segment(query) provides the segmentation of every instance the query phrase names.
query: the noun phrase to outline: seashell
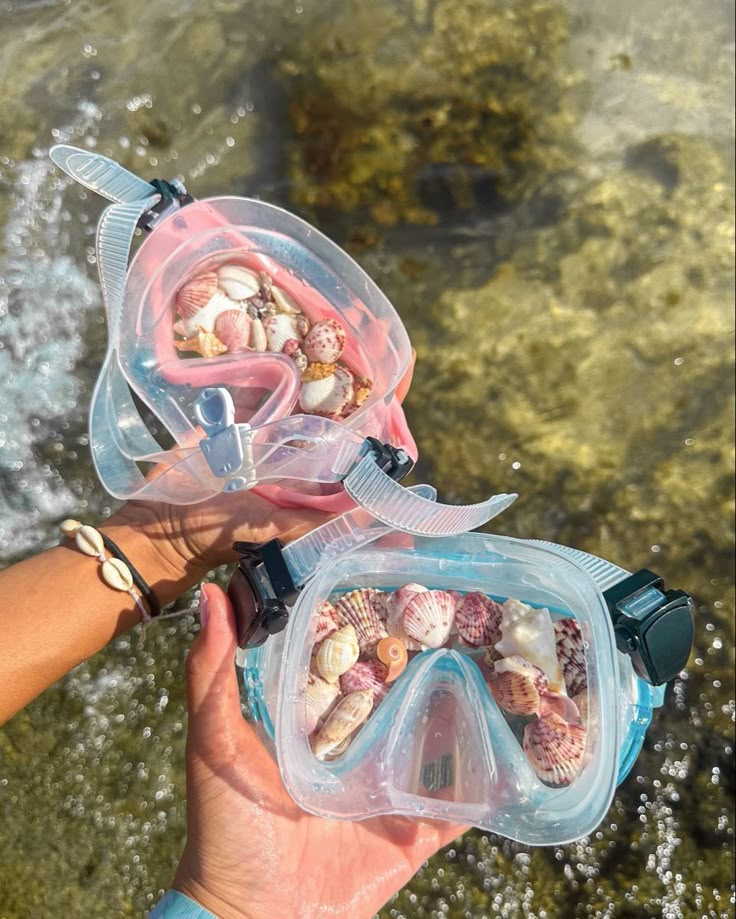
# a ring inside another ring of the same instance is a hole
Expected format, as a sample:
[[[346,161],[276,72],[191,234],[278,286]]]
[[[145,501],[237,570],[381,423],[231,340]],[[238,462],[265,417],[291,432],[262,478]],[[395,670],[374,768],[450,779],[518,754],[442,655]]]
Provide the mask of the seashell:
[[[218,290],[218,277],[216,272],[205,272],[193,278],[181,287],[175,298],[175,307],[177,315],[183,319],[190,319],[205,306]]]
[[[354,627],[361,653],[373,647],[376,642],[387,635],[383,622],[373,607],[372,598],[376,591],[370,588],[360,588],[347,593],[336,603],[335,608],[340,626],[349,624]]]
[[[578,711],[580,723],[587,728],[589,724],[589,712],[588,695],[587,691],[583,691],[573,697],[572,701],[575,705]]]
[[[495,643],[495,649],[505,657],[518,654],[544,671],[549,681],[549,688],[555,692],[564,692],[564,679],[557,657],[553,624],[547,608],[535,609],[515,599],[511,598],[502,605],[503,614],[501,622],[502,640]]]
[[[326,601],[315,611],[317,618],[315,640],[315,644],[319,644],[329,635],[336,631],[339,625],[336,611],[332,603]]]
[[[390,595],[387,591],[376,590],[371,601],[374,610],[375,610],[382,622],[386,622],[388,611],[388,606]]]
[[[352,692],[341,700],[328,717],[319,732],[313,744],[313,753],[318,759],[322,759],[353,733],[358,727],[362,725],[371,713],[373,706],[373,692],[369,690],[363,690]]]
[[[488,687],[494,699],[503,709],[514,714],[525,715],[539,714],[542,694],[548,690],[548,681],[544,672],[539,668],[518,655],[513,655],[496,662],[488,679]]]
[[[355,630],[352,625],[347,624],[331,634],[322,642],[317,652],[315,661],[318,672],[326,680],[331,683],[336,683],[341,675],[351,668],[359,658],[359,646]]]
[[[260,290],[260,282],[257,274],[239,265],[233,264],[227,264],[220,267],[217,272],[220,288],[231,298],[236,301],[243,301],[258,294]]]
[[[295,318],[295,327],[298,335],[302,340],[309,333],[311,324],[308,318],[305,315],[301,314]]]
[[[315,323],[304,337],[303,346],[304,352],[310,361],[321,363],[336,363],[344,350],[346,339],[345,328],[336,319],[326,319]]]
[[[214,333],[206,332],[201,329],[197,336],[190,339],[175,342],[176,348],[180,351],[191,351],[199,354],[203,357],[210,358],[226,352],[227,348],[217,337]]]
[[[415,594],[426,592],[428,588],[415,583],[409,583],[396,590],[389,598],[387,606],[387,612],[386,625],[389,635],[400,638],[408,650],[421,650],[421,645],[407,634],[404,628],[404,614],[409,601]]]
[[[376,656],[379,661],[387,667],[387,673],[385,679],[386,683],[390,683],[394,681],[399,677],[406,667],[408,662],[408,655],[406,647],[402,639],[394,636],[390,636],[380,640],[376,646]]]
[[[523,749],[537,776],[544,782],[551,785],[568,785],[578,773],[582,761],[587,730],[581,725],[568,723],[557,714],[551,713],[543,717],[535,719],[525,727],[523,739]]]
[[[292,317],[282,314],[277,314],[267,318],[263,322],[267,340],[268,350],[275,353],[280,353],[283,349],[285,343],[292,340],[296,337],[295,325]]]
[[[487,666],[491,666],[496,662],[503,659],[503,655],[497,651],[495,647],[491,646],[484,649],[484,660]]]
[[[565,685],[569,696],[575,696],[587,689],[587,676],[585,658],[585,648],[582,633],[579,625],[574,618],[564,618],[554,622],[554,628],[557,656],[562,669]]]
[[[70,518],[61,522],[59,529],[63,536],[67,538],[73,538],[76,533],[83,525],[78,521]]]
[[[75,533],[74,537],[77,547],[85,554],[92,557],[100,557],[104,555],[104,542],[100,533],[94,528],[87,525],[82,525]]]
[[[566,721],[573,724],[577,724],[581,723],[580,713],[576,704],[571,698],[564,694],[552,692],[546,692],[541,697],[540,702],[539,715],[544,716],[550,713],[554,713],[558,715]]]
[[[325,717],[341,693],[337,684],[330,683],[310,672],[305,693],[306,717],[306,731],[308,735],[312,734],[321,719]]]
[[[251,349],[257,352],[265,352],[268,346],[267,337],[263,323],[263,321],[259,318],[252,319],[250,345]]]
[[[408,636],[414,639],[427,648],[438,648],[445,644],[449,637],[454,618],[455,602],[449,594],[440,590],[432,590],[415,594],[408,602],[404,615],[404,628]]]
[[[502,637],[500,628],[503,611],[500,605],[481,592],[470,592],[456,601],[455,619],[458,633],[467,644],[474,647],[493,646]]]
[[[102,577],[106,584],[115,590],[122,591],[128,591],[132,589],[134,584],[132,575],[127,565],[121,560],[117,558],[111,558],[102,563],[101,569]]]
[[[331,761],[338,758],[346,752],[352,741],[352,737],[348,736],[339,744],[330,751],[324,758],[327,761]]]
[[[274,302],[279,313],[295,316],[301,313],[301,311],[295,300],[285,291],[273,284],[270,288],[270,295]]]
[[[356,382],[354,400],[356,407],[360,407],[366,400],[370,394],[373,388],[373,381],[369,378],[361,378]]]
[[[302,384],[299,402],[301,409],[306,412],[323,415],[339,414],[351,401],[353,394],[352,374],[342,367],[336,367],[334,373],[323,379],[306,382]]]
[[[201,329],[207,332],[214,332],[215,321],[222,312],[238,309],[237,304],[218,289],[204,307],[189,317],[183,318],[174,325],[174,331],[183,337],[188,338],[196,336]]]
[[[247,351],[250,338],[251,319],[245,311],[232,309],[220,313],[215,322],[214,334],[225,346],[228,352],[235,353]]]
[[[273,285],[273,281],[270,275],[264,271],[258,271],[257,275],[260,287],[259,288],[261,297],[268,299],[272,296]]]
[[[387,682],[388,668],[378,660],[359,661],[352,668],[340,677],[340,687],[343,693],[348,694],[366,689],[373,693],[374,701],[374,707],[380,703],[386,695],[390,688]]]

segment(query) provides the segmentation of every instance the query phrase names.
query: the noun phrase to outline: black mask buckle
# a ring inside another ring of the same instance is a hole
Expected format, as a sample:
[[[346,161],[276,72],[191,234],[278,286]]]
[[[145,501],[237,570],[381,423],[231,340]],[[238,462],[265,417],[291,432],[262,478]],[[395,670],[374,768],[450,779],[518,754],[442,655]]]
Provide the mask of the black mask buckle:
[[[157,223],[174,211],[178,210],[194,201],[193,197],[188,194],[184,184],[176,180],[170,182],[160,179],[154,179],[149,183],[161,197],[158,203],[143,214],[139,220],[137,226],[148,232],[152,231]]]

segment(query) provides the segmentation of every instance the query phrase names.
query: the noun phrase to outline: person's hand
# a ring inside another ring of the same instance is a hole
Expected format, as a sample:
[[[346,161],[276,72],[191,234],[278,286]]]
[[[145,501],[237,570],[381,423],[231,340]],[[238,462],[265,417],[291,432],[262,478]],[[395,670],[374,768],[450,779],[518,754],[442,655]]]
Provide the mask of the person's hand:
[[[212,584],[202,587],[202,628],[187,658],[189,725],[187,744],[187,841],[173,886],[223,919],[309,919],[328,916],[367,919],[409,880],[427,858],[458,836],[465,828],[445,823],[386,816],[353,823],[320,818],[303,812],[289,796],[282,783],[278,767],[242,715],[234,659],[236,643],[234,618],[228,599],[221,590]]]

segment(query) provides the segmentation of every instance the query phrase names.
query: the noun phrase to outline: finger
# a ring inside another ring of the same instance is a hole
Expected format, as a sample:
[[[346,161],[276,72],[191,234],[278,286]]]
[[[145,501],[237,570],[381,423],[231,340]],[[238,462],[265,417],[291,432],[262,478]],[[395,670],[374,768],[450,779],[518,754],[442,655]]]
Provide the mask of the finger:
[[[403,402],[410,388],[412,382],[416,360],[416,351],[412,348],[410,364],[396,389],[396,395],[400,403]]]

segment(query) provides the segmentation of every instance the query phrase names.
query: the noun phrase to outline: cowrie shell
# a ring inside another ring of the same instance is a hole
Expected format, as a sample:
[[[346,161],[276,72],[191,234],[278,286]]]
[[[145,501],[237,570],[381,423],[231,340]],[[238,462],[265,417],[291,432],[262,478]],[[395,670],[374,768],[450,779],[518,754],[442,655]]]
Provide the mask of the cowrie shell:
[[[59,526],[60,531],[66,538],[73,538],[76,533],[82,526],[81,522],[70,518],[63,520]]]
[[[87,525],[82,525],[76,532],[74,537],[77,547],[85,554],[92,557],[98,557],[104,553],[104,543],[102,537],[98,531],[92,527]]]
[[[126,564],[121,560],[117,558],[112,558],[107,560],[102,564],[101,569],[102,577],[106,584],[115,590],[122,591],[128,591],[132,589],[134,583],[132,575]]]

